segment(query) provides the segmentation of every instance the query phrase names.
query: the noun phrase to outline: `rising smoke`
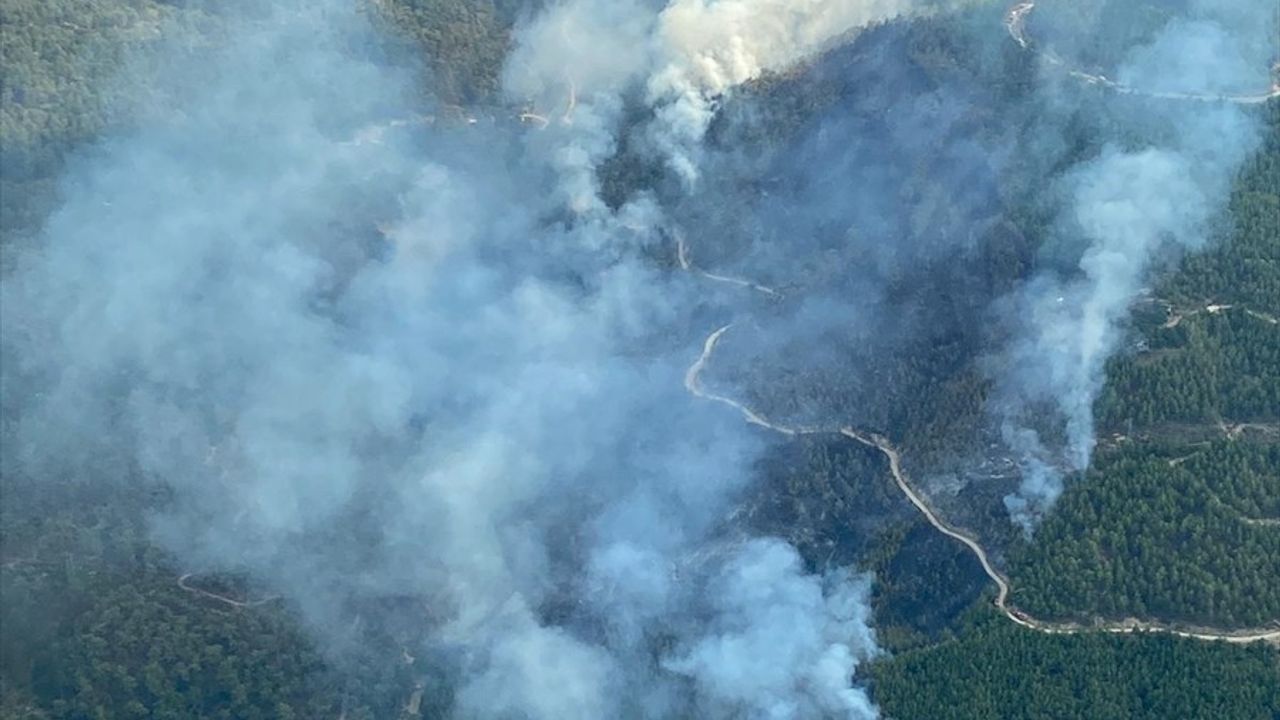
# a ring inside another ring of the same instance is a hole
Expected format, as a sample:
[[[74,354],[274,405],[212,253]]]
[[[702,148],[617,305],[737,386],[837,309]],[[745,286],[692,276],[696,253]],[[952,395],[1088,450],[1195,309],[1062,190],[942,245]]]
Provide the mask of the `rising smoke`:
[[[1051,268],[1034,276],[1010,301],[1011,313],[1021,330],[1000,362],[997,382],[1006,393],[1001,408],[1005,441],[1022,459],[1023,480],[1017,491],[1004,499],[1013,520],[1029,532],[1062,493],[1064,474],[1087,469],[1095,443],[1093,405],[1105,381],[1105,364],[1121,344],[1130,307],[1150,278],[1153,267],[1173,254],[1201,249],[1213,237],[1213,222],[1224,207],[1234,175],[1256,147],[1260,136],[1256,118],[1245,108],[1226,102],[1173,101],[1140,94],[1109,97],[1105,110],[1120,134],[1155,139],[1153,144],[1133,147],[1114,142],[1066,175],[1059,187],[1066,201],[1058,232],[1085,241],[1073,268]],[[1133,49],[1116,74],[1123,85],[1147,92],[1240,92],[1243,82],[1253,90],[1264,86],[1269,49],[1259,38],[1259,28],[1275,28],[1269,3],[1241,0],[1224,3],[1195,2],[1188,18],[1168,23],[1151,42]],[[1063,440],[1053,443],[1043,440],[1044,419],[1033,416],[1050,407],[1065,424]]]
[[[676,0],[661,12],[657,29],[658,63],[647,83],[648,102],[656,108],[656,121],[651,129],[655,145],[663,151],[675,172],[690,185],[698,178],[698,150],[717,107],[717,101],[728,91],[766,73],[786,70],[842,39],[849,40],[856,30],[906,14],[917,15],[940,3],[913,2],[909,0],[829,0],[825,2],[794,3],[787,0]]]
[[[10,445],[33,476],[125,467],[172,487],[172,501],[153,519],[154,537],[194,570],[243,570],[292,600],[322,638],[340,647],[352,615],[401,598],[426,598],[427,638],[415,654],[454,682],[453,715],[466,718],[875,717],[866,693],[850,684],[857,665],[878,652],[869,626],[868,579],[837,570],[811,575],[794,549],[777,539],[748,537],[726,520],[747,488],[765,441],[720,407],[690,401],[679,381],[703,340],[694,312],[707,289],[650,261],[671,222],[706,219],[722,174],[748,171],[705,138],[727,93],[767,73],[784,71],[872,24],[947,3],[857,2],[574,0],[552,4],[517,30],[503,80],[512,101],[532,100],[546,115],[542,130],[488,117],[469,126],[398,132],[385,121],[415,115],[412,73],[369,60],[373,33],[342,3],[280,0],[237,27],[229,44],[154,78],[174,99],[75,162],[39,249],[22,257],[4,289],[6,403],[21,395],[22,417]],[[794,272],[826,292],[787,317],[786,347],[831,367],[841,362],[812,350],[828,329],[849,330],[879,357],[937,321],[931,287],[911,288],[913,266],[954,267],[997,222],[1000,145],[968,125],[987,97],[975,88],[937,90],[886,60],[845,90],[868,96],[857,120],[832,107],[780,158],[749,170],[781,177],[772,199],[749,196],[761,242],[744,262],[753,274],[842,244],[847,256]],[[999,412],[1008,444],[1024,457],[1024,485],[1006,504],[1028,528],[1061,491],[1061,471],[1087,466],[1094,436],[1091,407],[1132,299],[1165,247],[1197,248],[1256,134],[1246,113],[1220,104],[1154,103],[1128,96],[1110,109],[1128,128],[1163,139],[1151,148],[1113,144],[1061,180],[1063,234],[1087,239],[1070,268],[1043,271],[1002,303],[1022,320],[1001,362]],[[1187,48],[1201,48],[1205,77],[1234,77],[1235,58],[1215,49],[1255,3],[1238,2],[1170,27],[1120,71],[1137,88]],[[617,206],[602,198],[600,169],[625,140],[674,174],[681,199],[641,192]],[[1067,427],[1060,452],[1028,417],[1047,403]],[[948,309],[991,296],[985,287],[967,289]],[[894,386],[871,377],[868,393]]]
[[[576,102],[542,132],[497,120],[427,133],[369,132],[367,124],[412,113],[408,73],[379,66],[361,49],[375,40],[359,15],[339,4],[280,1],[236,26],[229,43],[184,64],[176,57],[154,80],[171,101],[150,107],[138,129],[111,137],[76,163],[64,182],[64,202],[4,288],[6,388],[21,388],[23,418],[10,445],[33,474],[90,468],[109,457],[171,487],[172,499],[153,520],[153,536],[193,570],[241,570],[292,600],[322,637],[340,645],[351,614],[396,598],[426,598],[431,606],[426,655],[457,681],[452,710],[457,717],[874,717],[875,708],[851,682],[856,665],[877,651],[868,618],[866,579],[835,571],[821,577],[807,573],[794,549],[778,540],[739,538],[725,522],[763,445],[733,415],[690,401],[678,382],[701,339],[683,331],[699,288],[646,262],[664,221],[658,203],[643,197],[612,211],[600,200],[596,167],[614,151],[627,98],[646,96],[659,107],[646,130],[681,174],[695,176],[698,144],[717,96],[766,69],[781,69],[865,22],[899,12],[896,6],[867,14],[858,3],[815,3],[808,14],[777,2],[683,3],[655,13],[652,4],[578,1],[554,5],[520,31],[506,77],[512,96],[543,101],[571,86]],[[734,23],[701,37],[705,15],[728,12]],[[692,125],[675,116],[696,109]]]

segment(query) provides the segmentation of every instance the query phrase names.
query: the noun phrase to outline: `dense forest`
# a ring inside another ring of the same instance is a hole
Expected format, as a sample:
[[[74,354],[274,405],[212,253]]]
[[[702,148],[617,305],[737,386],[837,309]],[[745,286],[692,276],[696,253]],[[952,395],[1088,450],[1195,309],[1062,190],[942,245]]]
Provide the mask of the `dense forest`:
[[[969,619],[969,626],[955,638],[929,648],[902,653],[873,667],[876,693],[886,718],[944,720],[1031,719],[1078,720],[1116,720],[1217,719],[1268,720],[1280,714],[1280,668],[1275,651],[1259,644],[1246,648],[1160,636],[1121,636],[1102,634],[1056,636],[1026,631],[983,609]]]
[[[1038,616],[1088,620],[1094,617],[1117,619],[1131,615],[1221,626],[1262,626],[1280,616],[1280,531],[1280,444],[1264,445],[1222,440],[1200,446],[1129,444],[1100,456],[1087,476],[1071,486],[1030,544],[1013,557],[1014,603]]]
[[[33,231],[56,200],[56,177],[74,151],[101,133],[127,125],[140,102],[168,103],[161,88],[137,86],[149,65],[161,62],[165,53],[190,52],[224,38],[233,20],[254,4],[243,0],[223,3],[181,2],[161,0],[3,0],[0,4],[0,57],[6,70],[0,95],[0,234],[6,243]],[[389,31],[363,51],[384,61],[413,64],[408,58],[420,58],[430,85],[422,89],[437,105],[492,104],[512,22],[521,3],[498,0],[360,0],[377,25]],[[135,72],[121,73],[121,67],[133,67]]]
[[[1208,302],[1239,305],[1275,317],[1280,311],[1280,245],[1275,241],[1280,234],[1280,108],[1271,102],[1260,111],[1265,114],[1268,130],[1265,135],[1263,148],[1253,158],[1237,183],[1228,211],[1220,242],[1205,252],[1185,258],[1177,273],[1172,274],[1160,289],[1159,294],[1177,306],[1196,308]]]
[[[1094,467],[1074,482],[1032,540],[1013,542],[1007,556],[1016,605],[1038,615],[1087,622],[1133,616],[1228,627],[1266,624],[1280,617],[1280,446],[1273,431],[1280,415],[1280,103],[1269,104],[1266,146],[1241,175],[1212,248],[1169,265],[1135,316],[1128,350],[1112,361],[1096,415],[1107,436]],[[236,608],[177,585],[182,569],[148,543],[145,514],[165,500],[165,488],[147,485],[124,497],[68,481],[66,497],[49,499],[39,479],[15,475],[5,465],[0,523],[0,716],[19,718],[399,718],[426,673],[403,659],[405,637],[377,627],[358,633],[360,652],[317,647],[286,601]],[[888,718],[1280,718],[1280,658],[1266,646],[1239,647],[1154,636],[1048,636],[1019,629],[987,610],[986,579],[970,553],[932,530],[894,488],[880,454],[833,436],[780,445],[763,465],[764,481],[741,513],[760,529],[794,541],[814,569],[853,564],[875,572],[873,603],[881,645],[890,651],[869,669],[876,699]],[[924,312],[936,294],[947,299],[931,329],[874,358],[861,351],[858,337],[841,337],[835,359],[816,367],[786,367],[787,345],[764,357],[735,354],[769,326],[735,329],[713,379],[789,419],[854,421],[890,434],[922,474],[984,440],[989,381],[979,369],[983,308],[954,298],[999,295],[1028,271],[1048,220],[1026,178],[1044,169],[1010,164],[978,179],[947,177],[947,162],[927,146],[902,156],[901,201],[926,206],[953,184],[966,183],[998,195],[999,212],[974,218],[950,205],[905,220],[908,233],[950,223],[981,228],[974,253],[895,268],[887,285],[895,302]],[[237,4],[141,0],[0,0],[0,250],[7,267],[11,246],[29,242],[58,198],[57,178],[69,161],[99,134],[129,122],[129,103],[152,89],[130,87],[117,71],[122,62],[147,63],[162,42],[193,46],[217,42]],[[879,124],[893,103],[860,85],[877,71],[849,71],[888,47],[911,59],[912,73],[897,80],[929,92],[960,82],[969,90],[966,121],[933,141],[1001,142],[1000,107],[1017,123],[1033,72],[1010,45],[1000,58],[974,52],[973,32],[990,32],[1004,7],[989,3],[954,24],[938,18],[879,30],[812,68],[803,83],[777,77],[750,89],[745,107],[768,101],[750,123],[717,125],[712,134],[755,133],[763,157],[784,133],[830,109],[836,98],[860,96],[849,121]],[[512,24],[528,3],[488,0],[369,0],[365,7],[387,32],[386,45],[367,52],[419,58],[434,105],[493,106]],[[818,249],[767,279],[792,292],[840,291],[863,259]],[[632,161],[625,144],[604,169],[605,194],[616,202],[657,182],[655,167]],[[1159,23],[1149,4],[1110,2],[1100,11],[1141,39]],[[701,262],[758,269],[742,249],[712,235],[699,250]],[[1012,537],[997,492],[986,490],[976,510],[984,536]],[[1075,50],[1092,65],[1108,67],[1116,42],[1095,39]],[[1076,119],[1074,158],[1095,151],[1090,122]],[[202,580],[237,598],[254,588],[234,577]],[[419,714],[443,713],[428,692]],[[841,237],[835,223],[812,231]],[[726,218],[724,238],[740,230]]]
[[[358,632],[338,665],[315,646],[288,603],[276,600],[241,608],[200,593],[204,591],[234,600],[252,595],[244,579],[194,576],[182,586],[172,559],[149,544],[143,515],[166,497],[163,487],[67,482],[57,496],[32,485],[37,479],[11,474],[5,477],[4,503],[0,504],[0,594],[0,629],[0,717],[29,718],[302,718],[335,715],[344,708],[350,718],[392,717],[414,686],[409,667],[400,660],[402,638],[374,631]]]
[[[37,561],[5,569],[4,705],[0,705],[0,716],[39,718],[218,718],[238,720],[337,716],[343,712],[350,718],[395,717],[417,681],[394,647],[382,644],[383,658],[365,649],[337,665],[327,662],[291,613],[278,607],[236,608],[180,588],[166,565],[87,575],[74,558],[59,562]]]
[[[1264,146],[1240,176],[1214,246],[1204,253],[1188,257],[1158,282],[1136,312],[1129,349],[1111,362],[1095,414],[1105,437],[1094,468],[1072,485],[1031,544],[1019,547],[1012,559],[1016,601],[1035,613],[1074,618],[1139,616],[1234,626],[1266,624],[1280,618],[1279,532],[1274,520],[1280,505],[1280,326],[1274,313],[1280,291],[1280,111],[1274,104],[1264,110],[1268,128]]]
[[[1280,243],[1280,108],[1273,103],[1265,111],[1268,123],[1265,144],[1239,178],[1215,245],[1204,253],[1192,255],[1157,286],[1134,331],[1135,349],[1116,358],[1108,369],[1108,384],[1095,411],[1102,426],[1115,431],[1172,423],[1275,422],[1280,416]]]
[[[229,720],[336,717],[358,720],[398,717],[424,678],[402,658],[406,635],[387,635],[384,628],[356,628],[351,646],[336,653],[317,646],[287,602],[237,608],[178,586],[183,570],[148,542],[144,515],[166,499],[163,487],[96,481],[104,476],[136,474],[134,467],[106,459],[83,477],[59,479],[59,493],[49,493],[46,480],[13,471],[12,447],[5,445],[0,498],[0,717],[29,719],[222,718]],[[196,48],[221,41],[231,20],[253,3],[206,3],[157,0],[1,0],[0,5],[0,57],[6,72],[0,95],[0,256],[7,265],[14,247],[27,243],[58,199],[58,177],[68,162],[100,135],[127,125],[140,98],[164,104],[161,89],[135,86],[148,72],[121,73],[121,67],[145,66],[176,47]],[[491,104],[516,4],[475,0],[388,0],[367,3],[367,11],[388,29],[383,46],[372,45],[364,51],[399,59],[421,57],[437,104]],[[199,577],[191,582],[237,597],[249,591],[235,578]],[[435,699],[429,695],[418,705],[422,716],[432,716]]]

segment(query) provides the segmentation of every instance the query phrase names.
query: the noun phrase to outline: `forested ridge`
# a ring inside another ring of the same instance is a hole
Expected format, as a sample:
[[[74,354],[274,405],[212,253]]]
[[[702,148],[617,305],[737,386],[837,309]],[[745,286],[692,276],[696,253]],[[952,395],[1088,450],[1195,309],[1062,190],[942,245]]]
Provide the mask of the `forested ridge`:
[[[1280,618],[1280,447],[1266,431],[1227,432],[1237,423],[1280,423],[1280,187],[1280,102],[1267,105],[1268,140],[1240,178],[1212,247],[1165,269],[1131,327],[1130,349],[1112,361],[1096,415],[1105,438],[1094,467],[1073,483],[1032,540],[1013,542],[1007,559],[1017,605],[1037,615],[1079,621],[1136,617],[1227,627],[1262,625]],[[419,677],[401,661],[402,638],[377,629],[357,636],[367,649],[343,666],[317,647],[286,601],[235,610],[177,587],[182,568],[146,542],[145,511],[165,501],[163,487],[120,498],[83,487],[56,504],[39,497],[40,480],[5,473],[0,549],[3,614],[0,618],[0,716],[20,718],[397,718]],[[887,718],[1280,718],[1280,657],[1267,646],[1238,647],[1158,636],[1048,636],[1012,626],[986,609],[985,580],[971,555],[931,530],[895,490],[878,453],[832,438],[794,443],[771,454],[761,490],[747,502],[751,521],[796,543],[814,568],[851,564],[875,572],[873,603],[885,656],[871,666],[875,697]],[[226,26],[216,4],[151,0],[0,0],[0,54],[6,74],[0,101],[0,243],[27,243],[57,200],[57,179],[66,162],[108,127],[129,121],[120,101],[139,90],[121,85],[117,69],[126,57],[143,62],[162,32],[193,45],[216,41]],[[796,416],[819,412],[873,427],[901,440],[908,462],[924,467],[982,439],[983,405],[991,388],[976,365],[979,308],[949,306],[941,329],[881,358],[849,357],[872,372],[842,376],[839,363],[776,377],[773,358],[745,358],[719,376],[758,393],[751,400]],[[518,4],[484,0],[370,0],[366,7],[390,32],[388,56],[409,51],[421,58],[437,105],[492,105]],[[1021,197],[1034,189],[1004,186],[1002,217],[988,219],[977,255],[904,270],[894,292],[907,304],[958,277],[980,275],[984,293],[997,294],[1026,272],[1045,223],[1044,210]],[[921,77],[939,85],[978,74],[962,29],[928,19],[902,40]],[[835,96],[840,73],[826,72],[823,83],[762,84],[780,129],[814,115]],[[814,254],[781,275],[793,283],[835,286],[857,259]],[[620,198],[654,180],[655,168],[629,163],[625,146],[605,169],[606,193]],[[1011,48],[998,81],[986,78],[994,102],[1019,98],[1031,72]],[[939,190],[922,159],[908,196],[917,201]],[[1143,3],[1122,17],[1140,36],[1156,23]],[[994,505],[976,511],[1011,537],[996,494]],[[987,30],[1003,8],[988,5],[973,11]],[[236,594],[251,591],[235,578],[205,579]],[[1111,61],[1102,45],[1081,52],[1101,67]],[[1091,153],[1087,123],[1082,122],[1080,156]],[[997,111],[988,108],[972,124],[996,124]],[[918,277],[941,278],[936,285],[912,286]],[[733,254],[711,246],[708,261]],[[881,113],[874,97],[860,112]],[[427,697],[422,715],[440,712]],[[750,380],[774,377],[768,388]]]
[[[5,592],[4,704],[0,706],[0,716],[22,718],[222,718],[226,720],[336,716],[345,709],[349,718],[391,717],[411,689],[410,668],[396,661],[394,646],[384,646],[385,657],[368,654],[363,660],[336,667],[327,662],[292,614],[272,606],[238,611],[179,588],[169,567],[126,567],[122,571],[89,575],[75,564],[91,560],[67,555],[53,562],[37,561],[3,569]]]

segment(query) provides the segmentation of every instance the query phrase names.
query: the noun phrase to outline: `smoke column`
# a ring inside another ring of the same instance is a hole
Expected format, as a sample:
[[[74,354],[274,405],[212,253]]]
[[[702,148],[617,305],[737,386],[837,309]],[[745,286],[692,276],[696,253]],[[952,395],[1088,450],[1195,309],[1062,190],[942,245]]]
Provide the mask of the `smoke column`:
[[[843,39],[848,41],[857,30],[901,16],[927,10],[927,3],[898,0],[830,0],[800,3],[783,0],[676,0],[660,13],[657,30],[658,63],[647,83],[647,96],[656,109],[652,138],[678,175],[689,184],[698,176],[697,150],[723,94],[768,72],[785,71]]]
[[[465,718],[874,718],[866,693],[850,684],[856,665],[877,652],[867,614],[868,579],[837,571],[808,575],[794,549],[777,539],[740,537],[725,523],[764,443],[733,414],[686,397],[679,380],[702,340],[680,331],[698,287],[645,261],[663,219],[658,202],[646,198],[612,211],[599,199],[596,167],[615,148],[627,95],[648,95],[660,107],[648,132],[680,138],[665,151],[684,175],[696,173],[696,151],[714,96],[769,69],[782,69],[856,26],[900,11],[848,2],[811,3],[805,13],[779,2],[678,3],[658,13],[647,3],[570,2],[553,6],[521,30],[506,76],[512,96],[545,99],[572,81],[579,96],[573,115],[541,132],[499,122],[425,133],[367,133],[369,123],[410,113],[413,75],[368,61],[375,37],[358,14],[340,4],[279,1],[236,26],[226,46],[174,58],[154,79],[161,101],[147,108],[136,130],[113,136],[76,161],[64,182],[65,201],[4,286],[5,384],[24,411],[9,445],[31,474],[94,473],[101,483],[157,478],[173,495],[153,521],[153,536],[193,570],[242,570],[291,599],[324,640],[341,647],[352,614],[414,597],[429,601],[424,661],[456,680],[452,713]],[[696,37],[688,24],[727,14],[723,31]],[[697,112],[693,125],[675,117],[684,103]]]
[[[1064,272],[1050,270],[1033,277],[1009,305],[1021,329],[999,366],[1005,369],[997,382],[1007,394],[1001,410],[1005,440],[1023,459],[1023,479],[1017,492],[1004,499],[1013,520],[1029,532],[1063,491],[1063,473],[1087,469],[1095,442],[1093,404],[1105,381],[1105,364],[1121,342],[1130,305],[1148,281],[1153,263],[1172,252],[1200,250],[1210,238],[1214,218],[1224,207],[1234,175],[1259,142],[1256,119],[1234,104],[1110,97],[1108,113],[1116,117],[1119,127],[1143,137],[1161,138],[1153,145],[1135,148],[1109,143],[1096,157],[1072,170],[1059,185],[1069,207],[1060,221],[1062,234],[1083,239],[1085,246],[1076,266]],[[1270,3],[1240,0],[1226,3],[1195,3],[1189,18],[1170,22],[1150,44],[1134,49],[1117,74],[1122,85],[1156,91],[1212,92],[1238,89],[1241,78],[1255,79],[1268,62],[1258,28],[1274,28]],[[1042,423],[1030,421],[1045,406],[1054,409],[1065,425],[1061,449],[1041,437]]]

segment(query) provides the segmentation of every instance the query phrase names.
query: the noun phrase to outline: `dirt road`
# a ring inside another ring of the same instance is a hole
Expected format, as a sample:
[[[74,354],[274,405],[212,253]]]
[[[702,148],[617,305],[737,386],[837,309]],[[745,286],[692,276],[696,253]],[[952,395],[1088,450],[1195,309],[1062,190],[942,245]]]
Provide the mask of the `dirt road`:
[[[775,299],[782,296],[772,288],[749,280],[711,273],[694,265],[689,256],[688,247],[682,232],[677,227],[671,231],[676,240],[678,262],[682,270],[694,273],[714,282],[724,283],[751,290]]]
[[[965,545],[975,556],[990,579],[997,585],[998,591],[993,603],[1008,619],[1024,627],[1042,632],[1056,634],[1073,634],[1092,631],[1114,633],[1157,632],[1201,640],[1221,640],[1234,643],[1247,643],[1261,640],[1280,641],[1280,626],[1232,631],[1212,629],[1182,629],[1159,623],[1134,619],[1092,626],[1045,621],[1034,618],[1009,604],[1010,584],[1008,578],[995,568],[985,550],[976,539],[946,523],[929,506],[921,494],[914,489],[903,469],[899,452],[885,437],[877,434],[868,434],[852,428],[841,428],[842,434],[864,444],[879,449],[888,459],[895,482],[904,494],[935,529]]]
[[[180,576],[177,580],[178,586],[187,592],[213,600],[238,609],[250,608],[258,606],[277,600],[280,596],[270,596],[256,600],[250,600],[243,601],[208,591],[190,584],[189,581],[196,573],[187,573]]]
[[[1105,87],[1120,94],[1140,96],[1149,98],[1207,102],[1224,102],[1250,105],[1263,103],[1280,96],[1280,77],[1275,78],[1269,89],[1251,93],[1231,94],[1157,91],[1133,87],[1111,79],[1104,75],[1088,73],[1073,67],[1051,50],[1037,50],[1027,31],[1027,20],[1036,6],[1035,0],[1025,0],[1013,4],[1006,13],[1004,24],[1009,36],[1022,48],[1036,55],[1049,64],[1062,69],[1070,76],[1084,83]]]
[[[706,389],[700,379],[721,340],[733,325],[727,324],[715,330],[705,339],[701,352],[685,373],[683,386],[695,397],[725,405],[735,410],[749,423],[788,437],[821,434],[838,434],[867,446],[876,448],[887,458],[895,484],[907,499],[937,531],[962,544],[979,562],[984,572],[998,588],[992,604],[1009,620],[1025,628],[1049,634],[1077,634],[1087,632],[1121,633],[1153,632],[1200,640],[1245,643],[1264,641],[1280,644],[1280,619],[1268,627],[1242,630],[1178,627],[1154,621],[1131,619],[1086,625],[1048,621],[1035,618],[1010,604],[1011,585],[1009,579],[992,562],[989,554],[976,537],[947,523],[929,504],[923,495],[912,484],[903,466],[900,452],[885,436],[851,427],[793,427],[775,422],[736,399]],[[712,281],[727,282],[713,274],[697,271],[688,260],[687,249],[682,237],[678,236],[679,267]],[[741,281],[732,284],[753,287],[752,283]]]

